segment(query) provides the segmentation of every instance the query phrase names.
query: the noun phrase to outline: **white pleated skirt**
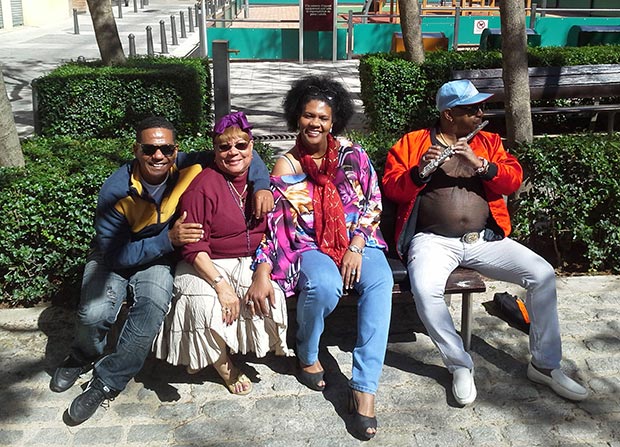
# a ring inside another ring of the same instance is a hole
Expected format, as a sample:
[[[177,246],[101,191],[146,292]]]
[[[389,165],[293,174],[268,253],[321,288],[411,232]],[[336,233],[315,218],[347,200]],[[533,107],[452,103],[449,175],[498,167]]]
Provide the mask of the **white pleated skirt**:
[[[246,354],[252,351],[258,358],[263,357],[269,352],[284,356],[293,356],[292,350],[287,347],[286,337],[287,323],[287,308],[284,294],[277,284],[272,281],[276,299],[275,308],[270,308],[270,316],[264,317],[253,316],[242,302],[240,317],[229,327],[222,320],[222,308],[215,291],[197,272],[192,265],[181,261],[177,266],[174,284],[174,295],[171,308],[154,343],[155,356],[174,365],[184,365],[194,369],[202,369],[218,360],[222,353],[213,332],[221,338],[232,353]],[[252,282],[251,257],[212,260],[220,274],[232,285],[241,301]]]

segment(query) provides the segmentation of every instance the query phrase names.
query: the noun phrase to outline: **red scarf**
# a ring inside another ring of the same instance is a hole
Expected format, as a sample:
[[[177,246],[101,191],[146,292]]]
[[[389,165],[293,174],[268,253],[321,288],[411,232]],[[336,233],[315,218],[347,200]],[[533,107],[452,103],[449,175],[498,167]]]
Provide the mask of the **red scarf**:
[[[314,183],[314,195],[313,199],[314,217],[314,226],[318,245],[320,250],[332,258],[339,267],[348,247],[349,242],[343,205],[337,190],[333,182],[338,168],[338,153],[339,143],[329,133],[327,137],[328,148],[319,168],[303,144],[299,135],[296,144],[300,158],[300,162],[303,170]]]

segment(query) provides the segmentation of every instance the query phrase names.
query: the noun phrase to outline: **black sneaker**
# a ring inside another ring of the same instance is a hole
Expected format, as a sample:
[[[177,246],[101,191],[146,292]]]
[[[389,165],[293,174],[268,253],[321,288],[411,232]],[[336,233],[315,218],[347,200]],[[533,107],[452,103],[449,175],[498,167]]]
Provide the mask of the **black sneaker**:
[[[81,423],[89,419],[104,402],[108,400],[113,400],[117,393],[108,387],[100,380],[94,377],[88,384],[84,392],[75,398],[68,410],[68,415],[75,423]]]
[[[90,364],[84,365],[84,363],[79,361],[70,354],[55,371],[50,381],[50,389],[55,392],[63,392],[72,387],[81,374],[89,370],[90,368]]]

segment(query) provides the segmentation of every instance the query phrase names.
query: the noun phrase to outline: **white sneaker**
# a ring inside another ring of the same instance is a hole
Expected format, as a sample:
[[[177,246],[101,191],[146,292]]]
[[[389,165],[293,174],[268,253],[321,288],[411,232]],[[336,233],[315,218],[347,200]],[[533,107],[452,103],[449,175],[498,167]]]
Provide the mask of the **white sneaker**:
[[[551,376],[548,376],[538,370],[530,363],[527,370],[527,376],[531,381],[549,386],[551,389],[559,395],[567,399],[575,401],[580,401],[585,399],[588,397],[589,393],[586,388],[567,376],[559,369],[555,369],[551,371]]]
[[[458,368],[453,373],[452,393],[458,404],[465,405],[473,403],[477,396],[477,393],[473,376],[473,371],[471,371],[467,368]]]

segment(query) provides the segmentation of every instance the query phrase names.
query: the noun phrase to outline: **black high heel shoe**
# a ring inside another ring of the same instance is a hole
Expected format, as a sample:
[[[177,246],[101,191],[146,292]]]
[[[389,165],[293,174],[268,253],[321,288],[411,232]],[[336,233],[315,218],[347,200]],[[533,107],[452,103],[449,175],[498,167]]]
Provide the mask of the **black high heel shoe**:
[[[319,385],[320,382],[324,381],[324,371],[314,373],[306,372],[299,364],[298,373],[298,378],[299,382],[311,389],[317,391],[323,391],[325,388],[325,384]]]
[[[349,388],[349,413],[353,414],[352,430],[355,435],[365,440],[370,440],[375,436],[377,427],[377,421],[376,417],[370,417],[362,415],[357,411],[358,405],[354,394],[353,389]],[[376,431],[372,433],[368,433],[369,427]]]

